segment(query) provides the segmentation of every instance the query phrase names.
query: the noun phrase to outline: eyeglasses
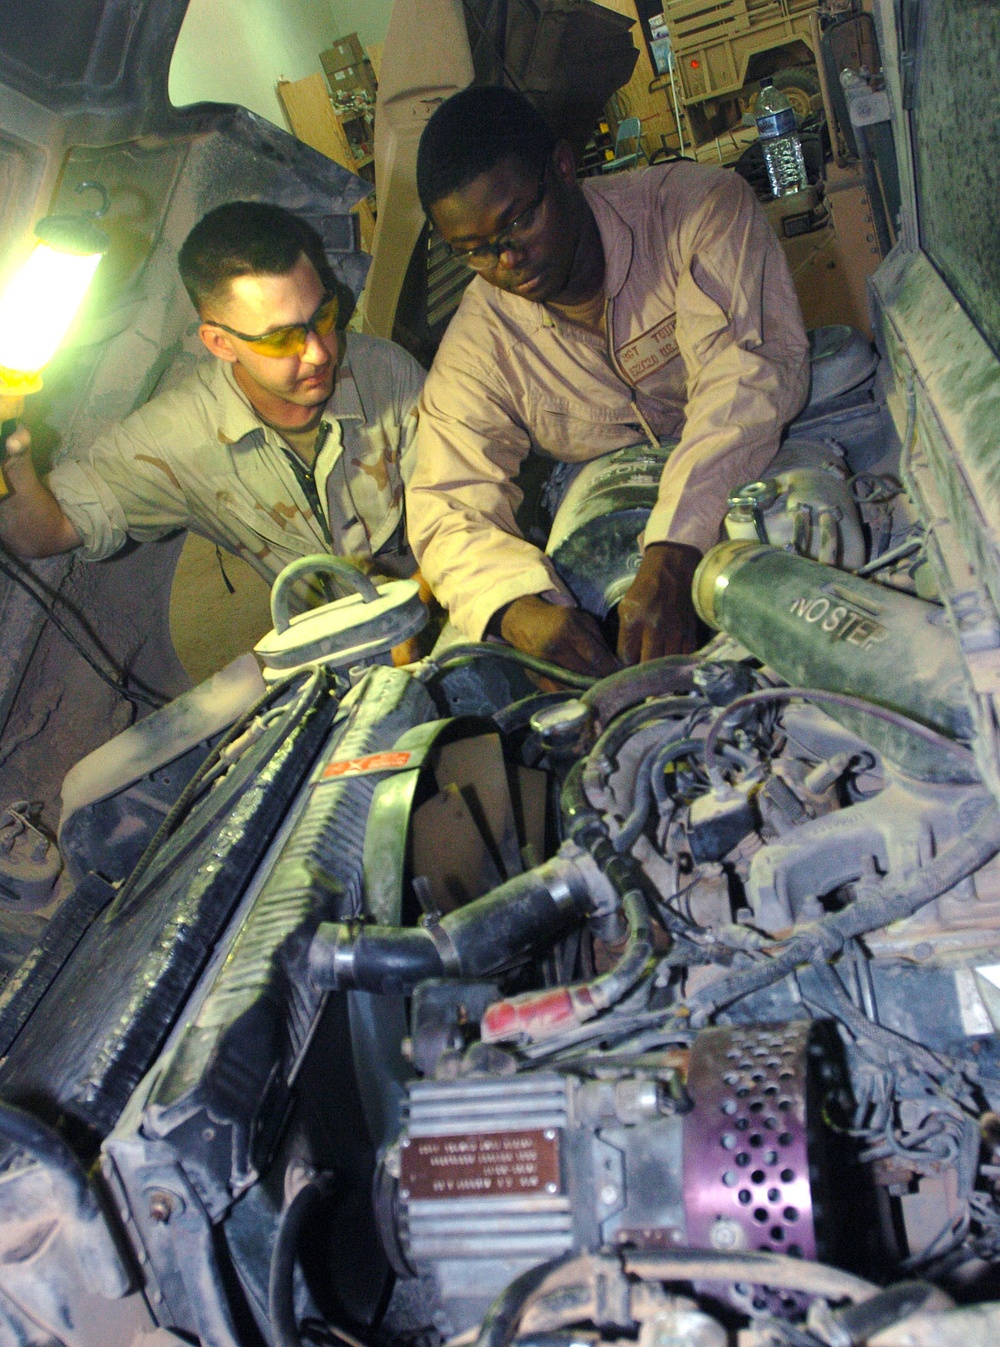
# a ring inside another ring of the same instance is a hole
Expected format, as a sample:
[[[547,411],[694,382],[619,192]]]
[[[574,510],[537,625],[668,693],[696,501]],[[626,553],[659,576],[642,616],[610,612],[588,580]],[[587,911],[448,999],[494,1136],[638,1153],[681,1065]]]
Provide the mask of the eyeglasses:
[[[281,327],[259,335],[245,334],[214,320],[203,320],[209,325],[217,327],[244,342],[255,352],[269,358],[281,358],[301,355],[306,346],[309,333],[314,333],[321,338],[329,335],[336,325],[339,308],[337,296],[326,295],[309,319],[303,323]]]
[[[466,250],[457,249],[448,244],[450,253],[472,269],[479,271],[490,269],[497,264],[503,251],[518,247],[518,241],[531,231],[534,226],[548,190],[547,179],[548,163],[541,173],[536,196],[503,231],[488,242]]]

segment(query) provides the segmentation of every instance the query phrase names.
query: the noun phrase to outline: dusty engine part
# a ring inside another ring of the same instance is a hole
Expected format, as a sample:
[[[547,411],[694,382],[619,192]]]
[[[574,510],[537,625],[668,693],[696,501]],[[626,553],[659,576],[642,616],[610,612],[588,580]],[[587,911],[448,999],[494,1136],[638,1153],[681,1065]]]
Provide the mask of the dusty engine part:
[[[817,1132],[817,1119],[808,1117],[806,1093],[812,1023],[794,1021],[785,1025],[711,1029],[696,1037],[686,1081],[695,1107],[684,1120],[684,1199],[688,1244],[721,1250],[757,1249],[813,1258],[819,1254],[809,1167],[820,1181],[815,1144],[810,1156],[810,1128]],[[823,1051],[814,1041],[814,1053]]]
[[[792,437],[783,444],[764,479],[743,485],[731,495],[724,526],[729,539],[761,542],[782,547],[825,564],[853,571],[864,563],[867,550],[857,501],[849,480],[850,470],[837,444]]]
[[[618,603],[634,578],[642,557],[638,541],[655,500],[664,466],[675,442],[670,440],[658,448],[646,443],[625,447],[583,465],[574,476],[555,514],[546,548],[558,572],[582,607],[602,617]]]
[[[728,1252],[763,1249],[814,1259],[819,1248],[813,1197],[833,1213],[823,1168],[820,1114],[824,1090],[819,1067],[836,1078],[835,1051],[809,1020],[785,1025],[720,1028],[703,1031],[692,1044],[638,1057],[592,1053],[578,1067],[523,1072],[516,1077],[484,1076],[479,1057],[476,1075],[415,1081],[408,1086],[402,1133],[384,1157],[378,1182],[380,1228],[388,1252],[400,1269],[433,1276],[452,1333],[476,1323],[493,1297],[517,1274],[548,1258],[618,1246],[645,1251],[697,1247]]]
[[[7,903],[28,911],[44,906],[51,896],[62,867],[62,859],[55,843],[31,822],[31,804],[26,800],[10,803],[0,814],[0,902]]]
[[[796,468],[744,486],[730,496],[725,526],[731,540],[758,541],[789,548],[824,564],[840,566],[849,570],[859,567],[865,557],[865,548],[857,509],[849,488],[844,481],[827,472]]]
[[[894,709],[955,739],[971,739],[972,722],[956,644],[939,607],[778,549],[746,541],[722,543],[705,556],[695,576],[694,595],[699,614],[710,626],[727,631],[795,687],[809,687],[869,698],[872,703]],[[892,719],[839,707],[831,712],[864,738],[913,773],[931,780],[971,780],[976,774],[969,755],[949,755],[945,743],[930,749]]]
[[[296,559],[279,574],[272,587],[271,610],[275,628],[259,641],[254,649],[265,665],[265,678],[275,679],[317,660],[336,668],[362,665],[375,661],[387,663],[390,649],[417,634],[426,625],[428,613],[419,596],[419,584],[413,580],[390,580],[377,584],[345,560],[321,553]],[[329,575],[347,592],[347,596],[293,617],[290,612],[293,586],[306,575]]]

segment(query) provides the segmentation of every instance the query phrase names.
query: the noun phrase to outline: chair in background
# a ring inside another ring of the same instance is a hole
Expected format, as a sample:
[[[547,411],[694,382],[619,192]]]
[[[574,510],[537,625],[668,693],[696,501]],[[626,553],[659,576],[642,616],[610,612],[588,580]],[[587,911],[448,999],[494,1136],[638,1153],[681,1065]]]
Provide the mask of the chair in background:
[[[613,158],[604,162],[601,166],[601,173],[605,173],[634,168],[641,158],[648,162],[641,140],[641,126],[639,117],[627,117],[620,122],[616,135]]]

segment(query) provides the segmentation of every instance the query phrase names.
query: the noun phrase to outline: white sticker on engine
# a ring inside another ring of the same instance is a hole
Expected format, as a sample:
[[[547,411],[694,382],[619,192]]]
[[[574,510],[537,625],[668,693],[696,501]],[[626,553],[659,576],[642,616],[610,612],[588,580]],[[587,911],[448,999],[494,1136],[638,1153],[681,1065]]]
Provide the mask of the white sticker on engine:
[[[994,1025],[977,985],[976,974],[983,976],[992,984],[1000,987],[1000,965],[985,968],[956,970],[954,975],[961,1019],[964,1032],[969,1036],[995,1033]]]

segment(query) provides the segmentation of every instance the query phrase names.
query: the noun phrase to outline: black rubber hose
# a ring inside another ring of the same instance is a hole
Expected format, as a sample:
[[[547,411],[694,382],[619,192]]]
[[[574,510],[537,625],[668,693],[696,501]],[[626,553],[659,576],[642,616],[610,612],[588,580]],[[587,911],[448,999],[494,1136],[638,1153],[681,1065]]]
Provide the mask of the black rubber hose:
[[[514,964],[559,936],[586,915],[588,895],[585,882],[574,865],[556,858],[503,884],[487,894],[446,915],[440,922],[413,928],[321,923],[309,949],[309,971],[315,986],[326,989],[358,989],[385,994],[410,994],[421,980],[436,977],[483,977]]]
[[[615,762],[620,751],[637,733],[660,724],[665,720],[684,717],[707,703],[702,699],[672,695],[652,699],[619,714],[606,728],[594,744],[587,757],[588,763]]]
[[[847,1335],[853,1347],[860,1347],[877,1334],[921,1310],[932,1297],[936,1300],[942,1296],[938,1289],[925,1281],[902,1281],[880,1291],[870,1299],[835,1312],[833,1317],[838,1329]]]
[[[311,1213],[332,1192],[332,1179],[326,1175],[319,1175],[304,1184],[280,1217],[270,1264],[268,1288],[268,1312],[272,1333],[273,1347],[303,1347],[295,1315],[294,1296],[294,1273],[297,1250],[304,1225]]]
[[[691,999],[687,1006],[696,1024],[725,1006],[777,982],[802,964],[833,958],[848,941],[908,917],[981,868],[1000,851],[1000,813],[988,806],[967,833],[953,842],[931,863],[898,879],[887,878],[874,895],[857,899],[847,907],[823,918],[780,946],[774,957],[716,982]]]
[[[560,692],[537,692],[501,708],[492,717],[494,723],[502,734],[509,734],[526,727],[536,712],[555,706],[560,705],[573,698],[573,692],[568,691]]]
[[[417,675],[424,683],[454,668],[463,667],[485,657],[501,659],[557,681],[568,687],[583,690],[592,688],[599,681],[596,675],[582,674],[505,644],[486,642],[468,642],[445,648],[438,657],[431,656],[424,663],[426,667],[418,671]]]
[[[640,980],[646,971],[653,953],[652,925],[646,900],[642,892],[630,891],[622,899],[622,909],[629,932],[626,945],[620,957],[613,967],[587,984],[587,988],[596,1004],[611,1006],[624,998]]]
[[[669,656],[624,669],[602,679],[580,698],[589,708],[600,726],[607,725],[621,712],[651,697],[685,694],[694,689],[694,672],[700,661],[696,656]]]
[[[482,1321],[474,1347],[508,1347],[515,1336],[525,1307],[531,1298],[551,1274],[577,1257],[576,1253],[568,1253],[529,1269],[511,1282],[491,1304]]]

